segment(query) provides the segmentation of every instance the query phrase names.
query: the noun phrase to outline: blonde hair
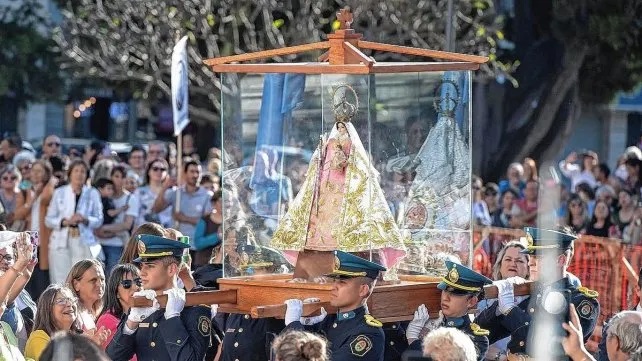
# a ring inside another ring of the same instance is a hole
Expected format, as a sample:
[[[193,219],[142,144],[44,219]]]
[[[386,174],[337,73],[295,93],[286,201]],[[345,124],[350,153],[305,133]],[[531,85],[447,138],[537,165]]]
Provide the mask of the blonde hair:
[[[501,271],[501,266],[502,260],[506,252],[510,248],[518,248],[522,250],[526,249],[525,245],[521,241],[513,240],[504,245],[504,247],[498,252],[497,257],[494,264],[492,268],[492,276],[493,280],[502,280]],[[527,267],[527,279],[529,272],[529,265],[528,267],[529,256],[525,254],[524,255],[526,259]]]
[[[81,280],[86,271],[94,267],[99,275],[103,274],[103,283],[105,283],[104,277],[105,278],[102,264],[97,259],[84,259],[73,265],[67,277],[65,284],[71,291],[74,296],[79,300],[78,304],[79,308],[83,308],[83,304],[79,294],[75,289],[73,282]],[[93,303],[91,311],[95,316],[101,313],[103,308],[103,298],[101,298]]]
[[[463,332],[453,327],[441,327],[430,332],[423,340],[423,354],[436,361],[477,361],[477,351],[471,338]]]
[[[286,332],[278,336],[273,343],[273,349],[277,361],[328,361],[327,348],[327,341],[319,336],[308,332],[295,330]]]

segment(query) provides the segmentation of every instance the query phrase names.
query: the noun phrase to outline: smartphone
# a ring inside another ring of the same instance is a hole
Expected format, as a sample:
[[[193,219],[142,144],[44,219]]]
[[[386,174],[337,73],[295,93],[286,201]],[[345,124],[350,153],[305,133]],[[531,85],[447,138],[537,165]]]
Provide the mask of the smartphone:
[[[37,231],[28,231],[25,233],[29,234],[30,240],[30,242],[33,247],[32,258],[32,262],[36,261],[38,256],[38,247],[40,242],[39,237],[39,232]]]
[[[187,248],[183,250],[182,262],[187,263],[189,260],[189,248]],[[180,242],[188,245],[190,244],[190,240],[189,236],[182,236],[178,238],[179,243]]]

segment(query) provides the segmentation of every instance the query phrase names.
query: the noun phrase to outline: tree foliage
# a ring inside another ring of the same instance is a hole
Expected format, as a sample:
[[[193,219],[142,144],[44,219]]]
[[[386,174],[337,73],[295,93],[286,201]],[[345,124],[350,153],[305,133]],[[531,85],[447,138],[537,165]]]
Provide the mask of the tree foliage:
[[[60,74],[53,42],[47,32],[47,22],[43,16],[41,6],[37,0],[26,0],[15,3],[11,1],[0,6],[0,39],[2,39],[0,49],[0,96],[7,96],[15,99],[19,106],[25,106],[27,102],[53,98],[60,93],[61,87]]]
[[[190,78],[190,117],[197,121],[217,121],[220,108],[220,91],[227,91],[216,75],[201,62],[207,58],[257,51],[323,40],[326,33],[332,32],[336,12],[345,5],[352,5],[355,21],[353,27],[365,34],[365,39],[426,48],[443,49],[446,6],[447,0],[351,1],[329,0],[273,0],[265,1],[243,0],[187,0],[178,2],[166,0],[152,2],[139,0],[118,2],[105,2],[98,0],[61,0],[61,7],[65,20],[56,31],[55,40],[63,51],[65,68],[79,78],[93,77],[131,88],[137,96],[144,98],[167,98],[170,93],[170,61],[172,48],[177,39],[186,34],[189,36]],[[457,28],[457,51],[493,56],[493,61],[484,68],[485,74],[510,73],[511,68],[497,61],[497,41],[502,39],[502,19],[494,16],[491,0],[460,1],[455,21]],[[320,54],[312,54],[297,60],[310,60]],[[382,60],[389,60],[383,54],[375,55]],[[285,57],[273,61],[289,61],[293,59]]]

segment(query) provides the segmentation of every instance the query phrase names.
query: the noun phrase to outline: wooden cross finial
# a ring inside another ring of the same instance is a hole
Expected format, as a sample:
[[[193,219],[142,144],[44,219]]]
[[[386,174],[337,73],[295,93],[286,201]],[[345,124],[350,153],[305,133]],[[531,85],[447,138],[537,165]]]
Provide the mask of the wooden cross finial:
[[[340,23],[339,30],[342,30],[351,29],[351,25],[353,21],[353,16],[351,12],[349,7],[346,7],[342,9],[337,13],[337,19]]]

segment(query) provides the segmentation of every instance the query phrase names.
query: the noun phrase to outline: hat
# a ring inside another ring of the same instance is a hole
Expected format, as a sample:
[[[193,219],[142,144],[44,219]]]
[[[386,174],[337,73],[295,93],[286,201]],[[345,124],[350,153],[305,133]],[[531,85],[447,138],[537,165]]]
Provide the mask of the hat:
[[[573,242],[577,237],[571,234],[550,230],[540,229],[532,227],[525,227],[524,230],[526,234],[527,247],[519,253],[529,254],[533,255],[544,250],[556,250],[560,252],[565,250],[572,249]]]
[[[488,284],[492,284],[492,280],[458,263],[447,260],[445,262],[447,270],[447,274],[443,277],[437,287],[442,290],[458,294],[474,294],[482,291],[484,286]]]
[[[369,277],[367,278],[377,279],[380,271],[386,271],[386,268],[376,263],[364,259],[349,253],[341,251],[335,251],[334,269],[331,273],[324,275],[328,277],[340,278]]]
[[[189,248],[189,245],[178,241],[157,236],[145,234],[137,235],[139,257],[133,260],[138,263],[163,257],[171,256],[179,258],[183,255],[184,249]]]

